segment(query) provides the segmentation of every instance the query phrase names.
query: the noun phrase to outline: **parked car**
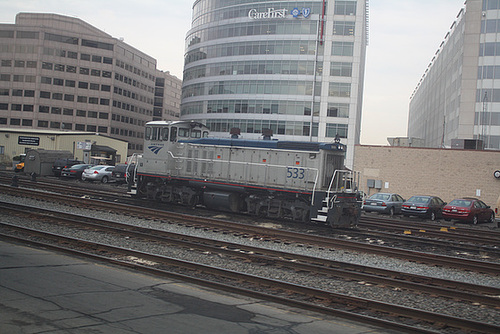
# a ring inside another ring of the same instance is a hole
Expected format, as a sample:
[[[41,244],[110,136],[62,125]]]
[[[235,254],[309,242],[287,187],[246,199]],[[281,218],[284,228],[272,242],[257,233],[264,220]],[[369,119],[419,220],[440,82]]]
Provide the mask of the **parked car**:
[[[493,210],[482,201],[475,198],[471,198],[465,197],[463,198],[455,199],[448,204],[443,208],[443,215],[444,219],[448,221],[453,219],[471,223],[475,225],[481,222],[486,222],[495,223],[495,214]]]
[[[442,209],[447,203],[440,198],[436,196],[413,196],[403,203],[401,211],[404,216],[416,216],[424,218],[428,218],[433,221],[438,218],[442,218]]]
[[[387,213],[391,215],[397,214],[401,214],[401,208],[402,204],[405,200],[398,194],[392,193],[376,193],[365,200],[363,206],[363,210],[368,213],[371,212]]]
[[[78,164],[85,164],[83,163],[85,162],[74,159],[62,158],[64,159],[57,159],[54,163],[52,167],[52,171],[54,176],[60,176],[63,169]]]
[[[84,170],[93,166],[92,164],[78,164],[70,167],[63,168],[61,172],[61,176],[63,177],[67,177],[81,179],[81,176]]]
[[[115,167],[113,166],[103,165],[100,165],[85,169],[82,174],[81,178],[84,182],[85,180],[92,181],[101,181],[102,183],[106,183],[110,180],[112,172],[113,171]]]
[[[127,182],[127,180],[132,174],[135,169],[135,164],[118,164],[112,172],[112,176],[111,179],[116,181],[118,183],[122,183]]]

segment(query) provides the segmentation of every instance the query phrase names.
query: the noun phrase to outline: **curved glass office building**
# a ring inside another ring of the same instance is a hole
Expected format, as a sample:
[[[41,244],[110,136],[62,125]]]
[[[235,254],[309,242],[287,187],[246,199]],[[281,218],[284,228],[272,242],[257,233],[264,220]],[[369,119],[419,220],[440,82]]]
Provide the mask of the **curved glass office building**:
[[[181,119],[202,121],[210,128],[214,136],[229,137],[231,129],[238,128],[242,138],[251,139],[262,138],[263,132],[272,133],[272,139],[316,141],[333,141],[337,135],[343,143],[348,145],[347,165],[352,167],[353,147],[359,143],[367,32],[367,0],[341,1],[326,0],[316,1],[201,0],[197,0],[193,6],[192,28],[187,34],[181,110]]]

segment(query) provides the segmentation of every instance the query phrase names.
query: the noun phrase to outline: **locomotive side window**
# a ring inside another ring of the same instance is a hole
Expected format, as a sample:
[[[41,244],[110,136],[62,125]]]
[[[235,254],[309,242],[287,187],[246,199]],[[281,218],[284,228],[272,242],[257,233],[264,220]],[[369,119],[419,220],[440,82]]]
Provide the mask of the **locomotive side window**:
[[[209,134],[209,132],[207,131],[203,131],[203,138],[208,138]]]
[[[162,127],[162,140],[164,141],[168,141],[168,137],[169,137],[168,135],[169,129],[168,127],[164,127],[163,129]]]
[[[157,127],[153,127],[152,130],[151,140],[161,140],[161,134],[160,132],[161,128]]]
[[[150,140],[151,138],[152,128],[150,127],[146,127],[145,138],[146,140]]]
[[[185,138],[189,138],[189,129],[181,128],[180,127],[178,133],[179,137]]]
[[[170,131],[170,141],[173,142],[177,141],[177,129],[176,127],[172,127]]]
[[[192,130],[191,133],[191,138],[201,138],[201,130]]]

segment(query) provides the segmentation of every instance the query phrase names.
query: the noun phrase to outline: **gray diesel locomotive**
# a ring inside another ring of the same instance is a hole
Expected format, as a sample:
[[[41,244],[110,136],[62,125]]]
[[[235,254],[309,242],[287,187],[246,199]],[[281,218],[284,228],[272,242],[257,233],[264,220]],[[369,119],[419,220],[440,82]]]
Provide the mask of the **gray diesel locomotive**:
[[[135,195],[170,203],[181,203],[193,206],[201,205],[214,209],[272,218],[289,219],[296,221],[320,221],[335,227],[356,227],[361,211],[361,197],[356,188],[357,183],[356,174],[344,168],[345,147],[338,142],[326,143],[265,140],[248,140],[232,138],[209,138],[209,129],[201,123],[182,121],[153,121],[146,124],[144,154],[134,156],[134,172],[130,171],[130,192]]]

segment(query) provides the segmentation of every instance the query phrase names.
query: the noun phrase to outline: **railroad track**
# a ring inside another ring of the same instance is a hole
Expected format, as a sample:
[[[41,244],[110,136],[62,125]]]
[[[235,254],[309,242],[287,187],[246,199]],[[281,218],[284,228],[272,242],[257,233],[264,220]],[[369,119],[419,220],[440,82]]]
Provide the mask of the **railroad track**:
[[[11,233],[2,233],[4,238],[28,241],[44,247],[59,249],[162,275],[166,275],[238,293],[330,314],[363,321],[402,331],[432,333],[436,325],[445,323],[457,330],[469,331],[473,330],[485,333],[497,333],[500,327],[491,324],[444,315],[356,297],[349,296],[277,280],[217,268],[143,252],[127,248],[122,248],[37,230],[4,224],[2,231],[9,230]],[[22,208],[16,205],[3,205],[1,211],[9,210],[10,214],[35,215],[40,219],[52,224],[56,222],[82,229],[90,229],[98,233],[104,230],[108,233],[112,233],[137,240],[141,238],[143,243],[160,242],[181,244],[185,247],[193,247],[201,251],[225,252],[231,256],[248,260],[268,263],[271,261],[277,265],[324,275],[345,276],[345,271],[334,268],[337,264],[319,259],[277,252],[231,244],[223,244],[219,241],[211,245],[212,241],[170,234],[163,231],[154,231],[101,220],[88,221],[85,217],[78,217],[68,214],[61,214],[38,209],[36,213],[30,208]],[[498,289],[468,285],[465,290],[480,290],[485,293],[498,293]],[[499,299],[482,297],[481,303],[499,307]],[[467,294],[470,302],[479,302],[474,294],[463,291],[463,295]],[[368,278],[369,276],[353,272],[355,279]],[[446,291],[447,288],[433,288],[425,293],[435,293],[439,290]],[[418,327],[409,324],[416,321],[425,323],[425,327]],[[394,323],[394,317],[406,319],[406,323]],[[441,281],[445,285],[457,287],[458,283]],[[379,277],[377,283],[386,284],[390,281]],[[419,284],[407,283],[415,289]],[[263,289],[274,293],[262,293]]]
[[[418,252],[397,248],[363,243],[335,238],[267,228],[257,225],[250,225],[237,223],[230,221],[151,209],[142,207],[93,199],[65,196],[55,193],[39,192],[33,189],[15,188],[0,184],[0,191],[17,196],[29,197],[44,200],[50,200],[72,206],[117,213],[140,217],[184,224],[205,228],[222,233],[236,233],[250,237],[263,239],[286,243],[298,243],[327,248],[337,248],[397,258],[409,261],[447,267],[496,275],[500,275],[500,263],[483,261]]]

